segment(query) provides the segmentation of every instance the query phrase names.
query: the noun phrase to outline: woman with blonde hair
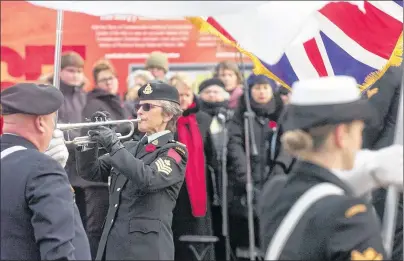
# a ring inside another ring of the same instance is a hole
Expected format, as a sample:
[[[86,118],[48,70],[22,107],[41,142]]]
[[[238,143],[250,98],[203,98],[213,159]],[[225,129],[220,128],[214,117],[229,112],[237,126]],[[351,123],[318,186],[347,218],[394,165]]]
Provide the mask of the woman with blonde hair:
[[[381,235],[380,223],[370,203],[360,196],[384,183],[383,177],[391,176],[400,177],[402,186],[402,167],[403,163],[402,146],[389,148],[377,152],[377,157],[370,156],[373,152],[360,151],[362,146],[362,134],[365,122],[373,124],[372,108],[368,101],[361,99],[360,93],[354,78],[345,76],[335,76],[303,81],[294,84],[290,102],[281,119],[284,132],[280,139],[284,149],[298,160],[288,178],[267,190],[267,194],[260,199],[260,227],[263,250],[267,252],[264,260],[382,260],[386,257]],[[366,166],[359,172],[355,172],[362,156],[366,160]],[[353,184],[352,176],[361,178]],[[364,170],[372,174],[366,175]]]
[[[145,70],[137,70],[130,73],[127,78],[127,85],[128,91],[126,95],[126,100],[132,100],[132,101],[137,99],[137,92],[139,88],[148,82],[149,82],[155,79],[153,75],[149,71]]]
[[[178,119],[177,124],[176,140],[186,145],[188,152],[188,161],[185,174],[185,181],[180,191],[175,208],[173,212],[173,222],[172,226],[175,245],[175,260],[195,260],[195,258],[185,243],[179,241],[179,237],[183,235],[204,235],[213,236],[212,228],[211,205],[212,178],[209,171],[209,166],[214,165],[213,160],[215,156],[209,130],[212,119],[208,114],[200,110],[199,101],[193,91],[193,81],[184,73],[177,73],[169,79],[170,84],[178,89],[180,97],[180,105],[183,112],[182,116]],[[215,256],[213,248],[206,254],[206,260],[214,260]],[[202,249],[200,245],[196,247],[198,252],[201,253]]]
[[[130,73],[127,78],[127,91],[125,95],[125,98],[124,107],[127,112],[130,116],[131,118],[135,118],[137,117],[136,108],[135,110],[136,105],[138,102],[138,91],[140,87],[151,81],[155,79],[153,75],[149,71],[145,70],[137,70]]]

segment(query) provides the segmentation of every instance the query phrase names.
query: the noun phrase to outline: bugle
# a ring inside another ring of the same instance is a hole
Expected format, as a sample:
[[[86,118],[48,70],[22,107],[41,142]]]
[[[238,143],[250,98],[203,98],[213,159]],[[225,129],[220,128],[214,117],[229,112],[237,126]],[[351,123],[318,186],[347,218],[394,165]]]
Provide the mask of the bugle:
[[[67,131],[75,129],[89,128],[93,127],[111,125],[118,125],[128,123],[130,124],[130,131],[127,135],[123,135],[119,133],[117,133],[118,137],[120,140],[130,138],[133,134],[135,130],[135,122],[139,122],[141,120],[139,119],[132,119],[130,120],[118,120],[102,121],[92,122],[80,123],[62,124],[58,124],[57,123],[56,128],[62,131]],[[72,139],[74,140],[68,140],[64,142],[67,144],[84,145],[92,143],[94,143],[90,138],[89,136],[82,136]]]

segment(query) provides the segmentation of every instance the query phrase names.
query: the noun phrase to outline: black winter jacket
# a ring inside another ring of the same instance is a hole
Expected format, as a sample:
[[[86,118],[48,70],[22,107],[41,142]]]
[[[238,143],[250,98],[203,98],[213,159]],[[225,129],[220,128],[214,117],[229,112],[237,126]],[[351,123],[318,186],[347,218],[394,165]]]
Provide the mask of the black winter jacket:
[[[246,165],[245,142],[244,119],[244,113],[246,110],[245,100],[244,95],[240,97],[239,107],[235,112],[228,126],[229,134],[227,168],[229,183],[228,191],[229,199],[229,210],[231,214],[243,216],[247,216],[246,188],[245,190],[247,169]],[[264,184],[268,179],[271,163],[269,159],[270,144],[273,131],[269,126],[271,121],[277,121],[282,110],[283,104],[279,96],[275,95],[266,109],[260,109],[252,103],[252,109],[255,114],[253,125],[255,140],[258,152],[258,156],[250,156],[251,164],[251,170],[254,189],[254,204]]]

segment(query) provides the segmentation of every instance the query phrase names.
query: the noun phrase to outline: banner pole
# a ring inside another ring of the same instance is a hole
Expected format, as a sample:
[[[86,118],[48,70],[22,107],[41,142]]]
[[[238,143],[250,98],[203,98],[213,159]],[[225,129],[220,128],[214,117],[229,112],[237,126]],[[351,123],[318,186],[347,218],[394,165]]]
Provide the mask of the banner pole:
[[[56,32],[55,52],[54,53],[54,66],[53,85],[58,89],[60,89],[60,78],[61,60],[62,44],[63,24],[63,19],[64,11],[62,10],[57,10]],[[57,113],[56,115],[56,121],[55,125],[57,123],[58,115]]]
[[[389,186],[387,190],[382,228],[382,236],[387,256],[385,259],[387,260],[392,258],[392,254],[393,250],[395,233],[397,214],[398,202],[398,198],[399,194],[396,187]],[[403,72],[401,87],[400,98],[400,102],[397,114],[397,118],[394,144],[403,144],[403,102],[404,80],[404,70]],[[401,69],[404,69],[403,65]]]

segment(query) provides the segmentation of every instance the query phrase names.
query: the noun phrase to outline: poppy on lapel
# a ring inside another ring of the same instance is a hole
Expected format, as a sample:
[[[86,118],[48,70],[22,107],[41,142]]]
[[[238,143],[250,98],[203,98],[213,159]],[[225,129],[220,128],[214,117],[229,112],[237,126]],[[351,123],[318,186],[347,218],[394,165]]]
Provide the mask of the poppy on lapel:
[[[152,152],[156,150],[156,146],[152,144],[149,144],[145,146],[145,151],[148,152]]]

